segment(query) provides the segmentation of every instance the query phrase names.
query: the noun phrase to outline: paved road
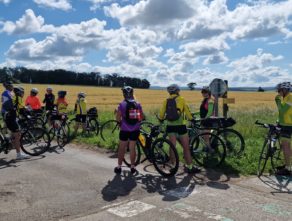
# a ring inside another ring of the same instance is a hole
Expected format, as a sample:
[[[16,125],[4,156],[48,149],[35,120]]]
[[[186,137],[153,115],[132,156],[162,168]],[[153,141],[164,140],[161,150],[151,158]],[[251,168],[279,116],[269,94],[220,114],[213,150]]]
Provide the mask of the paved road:
[[[144,221],[155,220],[160,221],[183,220],[220,220],[224,221],[239,220],[292,220],[292,179],[277,179],[273,177],[264,177],[262,181],[255,177],[246,178],[230,177],[210,171],[206,171],[194,176],[188,176],[180,172],[176,178],[166,179],[160,177],[154,170],[151,165],[139,165],[139,175],[135,176],[130,175],[126,167],[121,176],[116,176],[113,172],[113,168],[116,164],[116,159],[112,158],[111,154],[88,150],[75,145],[65,146],[65,150],[55,149],[41,157],[34,157],[29,160],[13,161],[14,151],[7,155],[0,154],[0,220],[31,220],[72,220],[76,221],[105,220],[137,220]]]

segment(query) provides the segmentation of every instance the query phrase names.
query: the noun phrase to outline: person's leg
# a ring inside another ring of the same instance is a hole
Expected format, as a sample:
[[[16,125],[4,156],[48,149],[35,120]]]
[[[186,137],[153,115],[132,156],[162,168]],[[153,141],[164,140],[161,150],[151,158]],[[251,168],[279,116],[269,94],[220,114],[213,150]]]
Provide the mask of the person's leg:
[[[20,152],[20,148],[21,150],[20,146],[20,142],[21,134],[18,130],[17,132],[13,132],[12,135],[12,146],[16,149],[16,153],[19,154]]]
[[[119,166],[115,167],[114,172],[118,174],[122,173],[121,172],[121,167],[123,162],[126,149],[126,148],[128,144],[129,133],[128,133],[124,131],[120,131],[119,137],[120,141],[119,140],[118,155],[118,165]]]
[[[284,139],[281,143],[281,147],[283,151],[285,163],[287,169],[290,170],[292,169],[291,166],[291,156],[292,158],[291,144],[290,140],[286,139]]]
[[[135,166],[136,154],[136,140],[132,141],[134,140],[130,140],[129,142],[130,154],[131,168],[135,168],[136,164]]]

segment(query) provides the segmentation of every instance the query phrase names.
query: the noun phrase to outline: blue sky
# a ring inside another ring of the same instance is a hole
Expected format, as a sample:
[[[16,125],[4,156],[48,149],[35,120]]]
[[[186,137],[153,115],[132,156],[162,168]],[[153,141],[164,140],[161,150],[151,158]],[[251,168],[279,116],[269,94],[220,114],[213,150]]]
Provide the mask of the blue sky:
[[[292,81],[292,0],[286,0],[145,0],[25,0],[0,0],[0,67],[6,66],[10,67],[21,66],[46,70],[60,68],[81,72],[98,71],[105,74],[116,73],[148,79],[152,85],[166,86],[171,83],[177,83],[184,87],[188,82],[195,82],[201,86],[209,84],[213,78],[220,78],[229,80],[229,86],[273,86],[282,81]]]

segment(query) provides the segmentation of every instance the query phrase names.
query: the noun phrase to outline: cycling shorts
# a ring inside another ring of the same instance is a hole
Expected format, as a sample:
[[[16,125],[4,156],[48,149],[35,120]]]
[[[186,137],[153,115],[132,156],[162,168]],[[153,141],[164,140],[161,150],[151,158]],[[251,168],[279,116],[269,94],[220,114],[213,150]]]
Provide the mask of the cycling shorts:
[[[87,115],[83,115],[77,114],[76,117],[76,122],[81,123],[86,123],[86,119]]]
[[[137,141],[139,136],[140,132],[139,130],[135,131],[131,131],[133,132],[125,131],[120,131],[119,138],[122,141],[129,141],[127,140],[133,141]]]
[[[20,129],[18,124],[17,122],[17,118],[16,113],[12,113],[10,114],[6,114],[5,117],[3,116],[5,123],[8,129],[13,133],[19,132]]]
[[[166,127],[166,131],[168,135],[183,136],[187,134],[187,129],[186,125],[177,125],[175,126],[169,125]]]
[[[281,131],[280,134],[282,138],[286,138],[291,139],[292,137],[292,126],[279,126],[281,127]]]

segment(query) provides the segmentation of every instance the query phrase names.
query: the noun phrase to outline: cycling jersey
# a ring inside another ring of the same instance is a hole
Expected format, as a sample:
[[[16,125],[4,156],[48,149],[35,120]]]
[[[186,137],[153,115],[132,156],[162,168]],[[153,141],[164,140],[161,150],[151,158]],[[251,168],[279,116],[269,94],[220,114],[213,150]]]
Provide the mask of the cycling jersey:
[[[36,96],[28,96],[25,102],[26,107],[27,106],[29,105],[33,110],[37,110],[41,109],[41,104],[39,98]]]
[[[207,118],[212,116],[214,111],[214,100],[211,98],[204,98],[200,107],[200,118]]]
[[[44,97],[43,103],[45,103],[45,106],[46,110],[53,110],[55,98],[54,94],[45,94],[45,99]]]
[[[1,113],[4,114],[14,109],[13,101],[12,97],[13,99],[14,93],[12,91],[6,90],[2,93],[1,99],[2,105]]]
[[[17,115],[19,115],[21,110],[26,107],[24,107],[24,106],[22,97],[18,96],[13,96],[13,102],[15,109],[17,113]]]
[[[292,95],[290,92],[288,95],[283,98],[280,95],[276,96],[275,100],[278,108],[279,114],[279,119],[278,117],[279,123],[280,125],[285,126],[292,126]]]
[[[67,108],[68,104],[66,100],[64,99],[66,98],[58,98],[55,104],[56,105],[58,114],[65,114],[67,112]]]
[[[178,120],[172,121],[167,121],[167,125],[173,126],[180,125],[185,125],[186,123],[186,121],[184,119],[185,115],[189,121],[190,120],[193,119],[192,115],[187,104],[186,103],[185,99],[181,96],[179,96],[175,94],[172,95],[171,94],[169,98],[171,98],[172,99],[176,97],[176,104],[177,108],[181,114]],[[167,104],[167,99],[166,99],[163,104],[162,108],[160,110],[159,118],[161,119],[165,119]]]
[[[86,101],[84,98],[81,98],[77,100],[75,104],[75,110],[78,115],[86,115],[86,104],[87,106]]]

